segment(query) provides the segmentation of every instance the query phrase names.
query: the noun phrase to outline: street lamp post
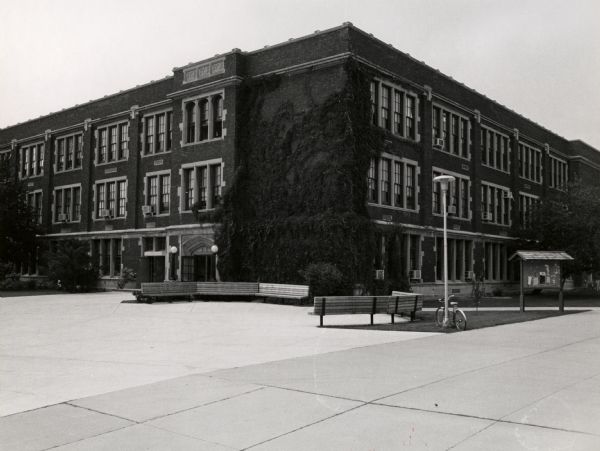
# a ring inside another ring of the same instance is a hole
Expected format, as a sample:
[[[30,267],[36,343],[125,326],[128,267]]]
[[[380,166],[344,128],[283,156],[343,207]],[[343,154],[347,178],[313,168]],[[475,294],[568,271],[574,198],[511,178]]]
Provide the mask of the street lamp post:
[[[434,183],[440,182],[442,201],[443,225],[443,235],[444,257],[443,274],[444,272],[444,315],[443,326],[448,327],[448,292],[447,251],[447,215],[446,196],[449,186],[449,184],[455,182],[455,177],[447,175],[440,175],[433,179]]]
[[[170,256],[170,270],[171,274],[170,276],[170,280],[176,280],[175,273],[176,275],[174,261],[175,263],[175,256],[178,252],[178,248],[175,246],[171,246],[169,250]]]

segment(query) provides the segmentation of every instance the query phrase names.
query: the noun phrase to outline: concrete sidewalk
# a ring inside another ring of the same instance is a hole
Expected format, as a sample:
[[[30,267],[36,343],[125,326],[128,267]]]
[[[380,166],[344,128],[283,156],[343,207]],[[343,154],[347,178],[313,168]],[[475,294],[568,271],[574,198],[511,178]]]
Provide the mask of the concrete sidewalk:
[[[592,311],[536,321],[342,350],[183,377],[76,400],[0,418],[0,442],[2,449],[17,450],[189,450],[220,450],[237,449],[276,450],[383,450],[409,449],[506,450],[600,450],[600,312]]]

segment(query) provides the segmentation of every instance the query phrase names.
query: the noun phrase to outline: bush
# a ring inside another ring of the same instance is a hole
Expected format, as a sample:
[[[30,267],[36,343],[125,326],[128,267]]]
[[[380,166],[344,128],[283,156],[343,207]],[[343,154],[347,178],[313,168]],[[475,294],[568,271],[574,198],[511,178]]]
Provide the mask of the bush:
[[[311,297],[312,296],[327,296],[344,294],[345,290],[344,278],[343,275],[336,266],[330,263],[314,263],[309,265],[308,265],[306,269],[299,272],[309,287]]]
[[[48,259],[48,276],[50,280],[55,282],[59,288],[61,287],[71,292],[78,291],[89,291],[95,284],[98,277],[98,273],[97,269],[93,267],[89,253],[89,247],[87,243],[79,240],[66,240],[59,242],[56,251],[49,254]]]
[[[128,282],[136,280],[137,275],[136,274],[132,269],[127,267],[123,267],[120,277],[117,283],[117,285],[119,289],[123,289]]]
[[[502,296],[503,292],[502,288],[494,288],[492,292],[493,296]]]

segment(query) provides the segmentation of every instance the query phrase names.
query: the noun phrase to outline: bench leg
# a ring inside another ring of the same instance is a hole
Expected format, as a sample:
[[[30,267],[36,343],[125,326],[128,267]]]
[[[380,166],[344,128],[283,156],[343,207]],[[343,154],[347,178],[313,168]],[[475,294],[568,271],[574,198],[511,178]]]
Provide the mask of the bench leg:
[[[395,322],[394,314],[390,314],[391,320],[391,324],[394,324]]]
[[[416,316],[416,311],[412,311],[410,314],[411,322],[415,320]]]
[[[320,327],[324,326],[323,325],[323,315],[320,315]]]
[[[370,324],[373,325],[373,316],[375,315],[371,314],[370,315]]]

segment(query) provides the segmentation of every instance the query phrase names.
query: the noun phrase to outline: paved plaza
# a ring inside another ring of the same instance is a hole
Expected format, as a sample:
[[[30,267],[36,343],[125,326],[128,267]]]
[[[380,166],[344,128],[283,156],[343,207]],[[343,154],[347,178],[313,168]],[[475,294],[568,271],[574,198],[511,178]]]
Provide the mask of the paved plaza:
[[[105,293],[86,295],[60,295],[0,299],[0,449],[15,450],[312,450],[393,450],[397,449],[460,450],[600,450],[600,312],[594,311],[447,335],[341,329],[317,329],[318,319],[306,314],[309,308],[255,303],[185,303],[142,305],[123,303],[124,294]],[[368,322],[368,315],[332,318],[327,322]],[[384,315],[375,320],[388,321]]]

